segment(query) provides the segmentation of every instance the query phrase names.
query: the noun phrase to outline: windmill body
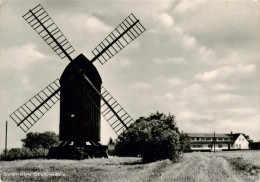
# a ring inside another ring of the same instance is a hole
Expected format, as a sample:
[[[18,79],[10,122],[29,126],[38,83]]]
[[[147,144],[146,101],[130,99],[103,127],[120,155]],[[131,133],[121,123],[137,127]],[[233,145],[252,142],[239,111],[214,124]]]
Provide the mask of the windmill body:
[[[99,109],[100,105],[100,97],[97,95],[93,96],[91,100],[87,94],[92,90],[92,86],[87,82],[84,79],[72,63],[70,63],[65,69],[60,79],[60,83],[61,87],[60,96],[60,141],[68,141],[72,142],[77,146],[84,146],[88,142],[93,142],[98,143],[100,140],[100,120],[101,114]],[[100,76],[97,70],[93,64],[82,54],[74,59],[74,63],[81,67],[86,75],[91,81],[100,92],[101,88],[102,81]]]
[[[29,24],[51,48],[61,59],[67,58],[70,62],[62,74],[60,79],[54,81],[13,112],[10,116],[15,123],[26,133],[54,104],[60,100],[60,125],[59,129],[61,142],[58,147],[51,148],[49,152],[51,158],[75,158],[75,152],[81,158],[82,151],[79,151],[75,148],[83,148],[83,155],[104,156],[107,146],[103,146],[99,144],[100,138],[100,122],[102,114],[114,131],[118,135],[128,128],[134,121],[131,117],[121,106],[115,99],[102,85],[102,80],[96,68],[93,64],[97,59],[102,64],[104,64],[145,31],[145,29],[137,18],[132,13],[120,24],[92,51],[94,58],[88,60],[82,53],[74,59],[70,56],[75,50],[61,31],[49,15],[41,5],[38,5],[27,12],[23,17]],[[85,145],[88,141],[91,145],[89,146]]]

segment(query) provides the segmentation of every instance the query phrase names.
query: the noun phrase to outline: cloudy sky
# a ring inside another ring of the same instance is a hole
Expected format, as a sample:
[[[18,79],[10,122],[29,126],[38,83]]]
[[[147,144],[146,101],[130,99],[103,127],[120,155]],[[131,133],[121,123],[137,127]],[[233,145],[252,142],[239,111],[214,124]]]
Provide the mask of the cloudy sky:
[[[4,138],[5,120],[9,121],[8,147],[22,146],[20,140],[26,136],[14,123],[9,117],[11,113],[43,88],[60,76],[69,61],[65,59],[61,60],[22,18],[23,14],[40,3],[50,15],[76,50],[73,54],[73,58],[82,53],[90,59],[94,56],[90,52],[125,18],[132,12],[148,30],[103,66],[96,62],[94,62],[102,77],[104,85],[125,109],[135,119],[141,116],[146,116],[157,111],[174,114],[179,128],[185,132],[219,132],[223,133],[238,132],[246,133],[254,140],[260,140],[260,86],[259,67],[260,53],[260,2],[251,0],[142,0],[101,0],[85,1],[75,0],[71,1],[57,0],[2,0],[0,7],[0,44],[1,48],[0,61],[0,97],[1,145],[3,146]],[[59,102],[29,131],[40,132],[50,130],[58,133],[59,121]],[[102,143],[106,144],[108,138],[116,136],[103,118],[102,120]]]

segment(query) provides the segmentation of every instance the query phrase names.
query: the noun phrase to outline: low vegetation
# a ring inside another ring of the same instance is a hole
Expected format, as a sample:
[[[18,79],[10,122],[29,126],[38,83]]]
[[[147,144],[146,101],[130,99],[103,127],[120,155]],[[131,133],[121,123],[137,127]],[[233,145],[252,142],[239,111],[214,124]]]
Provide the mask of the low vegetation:
[[[251,164],[255,165],[259,164],[251,161],[260,161],[260,151],[230,151],[232,152],[212,153],[199,153],[201,152],[187,153],[183,154],[179,161],[173,164],[169,159],[143,164],[141,158],[113,157],[105,159],[90,159],[78,161],[72,160],[48,160],[38,159],[15,161],[5,161],[1,163],[1,181],[75,181],[122,182],[165,182],[169,181],[180,182],[206,182],[210,181],[233,182],[254,182],[259,180],[259,168],[252,172],[242,169],[236,169],[229,159],[240,157],[249,165]]]
[[[8,160],[6,161],[15,160],[30,159],[45,158],[47,155],[47,151],[41,148],[37,149],[29,150],[31,149],[25,148],[13,148],[7,151],[7,155],[5,157],[5,153],[3,153],[0,155],[0,159],[3,160]]]
[[[234,170],[239,171],[242,173],[248,174],[252,174],[252,175],[260,173],[260,152],[247,150],[245,151],[235,151],[225,152],[217,154],[217,156],[223,157],[225,159],[229,162]]]
[[[26,138],[22,139],[23,147],[21,148],[13,148],[7,151],[6,155],[6,157],[4,152],[0,154],[0,160],[9,160],[7,161],[13,160],[30,159],[43,158],[47,157],[48,151],[49,148],[58,144],[59,140],[58,141],[58,136],[53,132],[48,132],[40,133],[34,132],[36,133],[31,132],[26,135]]]

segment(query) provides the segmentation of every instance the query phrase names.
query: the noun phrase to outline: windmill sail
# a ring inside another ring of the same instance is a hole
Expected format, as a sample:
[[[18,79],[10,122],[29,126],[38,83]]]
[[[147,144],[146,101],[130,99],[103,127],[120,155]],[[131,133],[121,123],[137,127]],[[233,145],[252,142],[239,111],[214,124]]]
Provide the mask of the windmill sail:
[[[120,51],[145,31],[145,29],[140,22],[133,14],[131,14],[120,24],[102,41],[92,52],[93,53],[95,57],[90,61],[93,62],[96,60],[99,60],[100,63],[103,64],[106,62]]]
[[[67,57],[72,62],[76,69],[90,85],[92,87],[94,94],[98,94],[104,103],[102,109],[106,106],[105,110],[102,113],[117,134],[128,127],[133,120],[126,112],[113,98],[105,89],[100,93],[100,92],[86,75],[81,67],[76,64],[70,55],[74,50],[74,49],[60,30],[41,5],[38,5],[23,16],[23,17],[29,24],[42,38],[61,58]],[[106,62],[121,50],[145,31],[145,29],[140,22],[132,13],[127,18],[106,37],[92,52],[96,56],[90,61],[93,62],[97,59],[103,64]],[[20,127],[26,132],[59,100],[59,94],[60,86],[55,82],[56,88],[49,95],[43,90],[14,112],[10,116],[17,124]],[[54,102],[53,99],[55,95],[56,100]],[[53,103],[49,105],[48,102],[52,102]],[[45,88],[49,89],[50,85]],[[26,104],[30,103],[30,107]],[[41,93],[43,97],[40,97]],[[113,119],[115,119],[113,123]]]
[[[58,55],[62,60],[64,57],[68,57],[71,53],[75,51],[75,50],[60,30],[45,10],[41,5],[39,5],[34,8],[25,14],[23,17],[29,24],[42,38]]]
[[[101,102],[101,112],[103,116],[104,117],[115,132],[118,135],[128,128],[134,121],[131,117],[122,107],[107,90],[102,86],[101,91],[102,96],[104,97],[107,102]],[[96,93],[92,90],[88,93],[88,95],[91,99]],[[99,107],[96,108],[100,109]]]
[[[45,114],[60,98],[59,90],[60,91],[59,79],[57,79],[54,81],[38,93],[28,101],[12,113],[10,116],[15,123],[25,132],[26,132]]]

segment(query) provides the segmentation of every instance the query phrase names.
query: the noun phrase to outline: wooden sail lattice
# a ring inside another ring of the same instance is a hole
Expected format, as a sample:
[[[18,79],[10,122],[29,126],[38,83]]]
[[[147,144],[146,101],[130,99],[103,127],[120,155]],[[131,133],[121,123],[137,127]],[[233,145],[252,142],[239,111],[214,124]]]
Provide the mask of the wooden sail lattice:
[[[20,107],[13,112],[10,116],[15,123],[25,132],[26,132],[49,110],[50,109],[51,109],[54,104],[60,99],[60,95],[59,91],[60,91],[59,79],[57,79],[54,81],[34,96],[28,101]]]
[[[103,86],[100,93],[82,70],[82,68],[78,67],[70,56],[75,50],[48,14],[41,5],[38,5],[22,16],[28,23],[54,51],[62,59],[66,57],[72,62],[85,79],[93,88],[89,94],[90,99],[92,94],[98,94],[101,99],[101,105],[100,109],[102,114],[116,133],[118,135],[130,126],[134,121],[130,116],[112,96]],[[91,60],[92,64],[97,59],[102,65],[115,55],[145,31],[145,29],[138,19],[131,13],[127,18],[112,31],[92,52],[95,57]],[[60,98],[60,90],[59,79],[57,79],[16,110],[10,116],[19,127],[25,132],[27,132]]]
[[[135,39],[139,36],[146,30],[137,18],[132,14],[131,14],[120,24],[102,41],[92,52],[93,53],[95,57],[90,61],[93,62],[97,59],[101,64],[105,63],[120,51]]]
[[[45,10],[41,5],[39,5],[34,8],[25,14],[23,17],[29,24],[41,37],[53,50],[62,59],[74,52],[75,50],[54,22]]]
[[[115,132],[118,135],[128,128],[134,121],[131,117],[107,90],[102,86],[101,89],[101,93],[102,95],[106,100],[109,104],[109,105],[102,101],[101,100],[101,105],[100,109],[98,106],[97,108],[101,110],[101,113]],[[91,99],[95,94],[96,93],[92,90],[89,91],[88,95]],[[112,110],[112,109],[115,111],[114,113]]]

